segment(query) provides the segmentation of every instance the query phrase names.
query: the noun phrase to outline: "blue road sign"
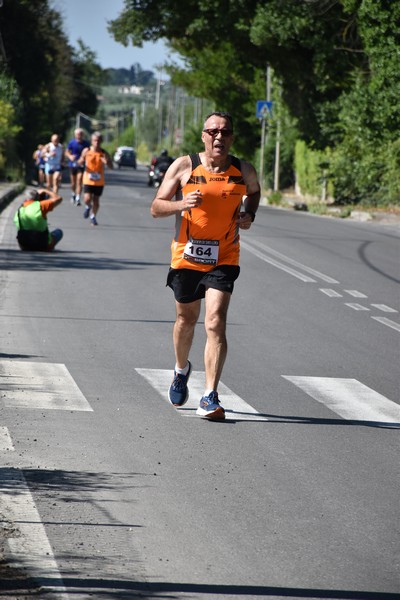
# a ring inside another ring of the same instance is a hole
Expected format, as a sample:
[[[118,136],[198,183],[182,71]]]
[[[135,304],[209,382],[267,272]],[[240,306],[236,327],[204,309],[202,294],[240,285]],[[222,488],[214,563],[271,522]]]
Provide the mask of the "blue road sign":
[[[273,103],[270,101],[263,100],[259,100],[256,104],[256,117],[261,119],[265,119],[271,116],[272,112],[272,107]]]

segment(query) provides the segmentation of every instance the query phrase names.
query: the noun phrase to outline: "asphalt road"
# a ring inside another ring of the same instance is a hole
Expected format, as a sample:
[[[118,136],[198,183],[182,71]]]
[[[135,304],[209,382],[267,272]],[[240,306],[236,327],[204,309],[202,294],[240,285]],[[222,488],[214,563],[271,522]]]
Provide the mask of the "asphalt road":
[[[68,185],[61,188],[65,201],[49,216],[50,226],[63,228],[65,236],[53,254],[22,253],[17,248],[12,217],[20,201],[16,199],[0,216],[0,503],[5,560],[18,571],[34,576],[41,598],[185,598],[198,599],[277,598],[399,599],[399,430],[400,251],[398,226],[355,223],[261,206],[251,231],[242,233],[241,273],[230,304],[228,332],[229,352],[222,378],[221,401],[227,409],[227,421],[214,424],[194,416],[203,383],[204,317],[200,317],[192,352],[191,398],[185,410],[177,411],[166,400],[174,362],[171,336],[174,319],[173,293],[165,286],[174,219],[152,220],[148,211],[154,192],[147,187],[145,169],[109,172],[96,228],[82,218],[83,210],[70,204]],[[24,587],[18,577],[6,576],[0,594],[9,598]]]

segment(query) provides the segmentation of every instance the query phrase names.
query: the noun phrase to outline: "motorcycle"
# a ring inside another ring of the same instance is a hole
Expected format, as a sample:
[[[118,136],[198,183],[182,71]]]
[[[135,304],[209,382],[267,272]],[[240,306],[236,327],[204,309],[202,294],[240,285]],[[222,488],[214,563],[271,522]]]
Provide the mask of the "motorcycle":
[[[155,174],[154,165],[149,165],[148,168],[148,184],[146,184],[150,187],[152,187],[154,186],[154,182]]]
[[[150,165],[148,168],[148,186],[158,188],[161,184],[163,180],[165,175],[166,169],[161,168]]]

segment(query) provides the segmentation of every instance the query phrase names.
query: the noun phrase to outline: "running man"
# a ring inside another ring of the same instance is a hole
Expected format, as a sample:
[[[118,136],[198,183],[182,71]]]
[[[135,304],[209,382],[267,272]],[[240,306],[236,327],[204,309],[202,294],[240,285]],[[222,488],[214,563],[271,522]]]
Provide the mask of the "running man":
[[[99,210],[100,204],[100,198],[103,192],[105,183],[104,168],[106,166],[111,169],[113,168],[112,160],[109,154],[101,147],[102,137],[100,132],[94,132],[91,137],[91,145],[83,150],[80,159],[77,161],[79,165],[85,165],[85,170],[83,176],[83,185],[85,208],[83,217],[86,219],[90,216],[91,225],[97,226],[98,224],[96,216]]]
[[[68,164],[70,175],[71,193],[72,191],[71,202],[77,206],[81,205],[82,180],[83,178],[84,166],[78,163],[79,158],[81,157],[82,151],[90,146],[89,142],[84,139],[84,130],[78,127],[74,132],[74,138],[69,141],[65,154],[68,159]]]
[[[176,319],[173,330],[173,342],[176,361],[173,378],[169,391],[169,400],[178,409],[186,403],[189,394],[188,382],[192,369],[189,355],[201,307],[201,301],[205,297],[205,328],[207,337],[204,354],[205,370],[205,389],[197,410],[197,415],[210,420],[220,420],[225,418],[225,412],[219,401],[218,386],[227,354],[226,325],[228,308],[235,281],[239,275],[239,229],[248,230],[254,221],[260,198],[260,187],[254,167],[249,163],[229,154],[233,139],[233,121],[230,114],[222,112],[214,112],[206,117],[201,139],[204,145],[204,151],[198,154],[183,156],[175,160],[169,168],[151,206],[152,217],[168,217],[174,215],[176,219],[175,236],[171,245],[172,258],[166,284],[174,291],[176,310]]]
[[[63,145],[60,143],[58,134],[53,134],[51,137],[51,141],[46,145],[44,151],[45,165],[46,185],[48,190],[52,190],[57,195],[60,186],[61,178],[62,164],[64,153]]]

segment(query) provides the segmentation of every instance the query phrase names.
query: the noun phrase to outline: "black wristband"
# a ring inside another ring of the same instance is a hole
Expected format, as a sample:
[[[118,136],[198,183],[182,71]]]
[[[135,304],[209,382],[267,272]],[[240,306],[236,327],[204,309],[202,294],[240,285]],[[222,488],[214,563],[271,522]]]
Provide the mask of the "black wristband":
[[[254,222],[256,215],[256,213],[252,211],[248,210],[245,210],[246,214],[250,214],[251,215],[251,219],[253,223]]]

